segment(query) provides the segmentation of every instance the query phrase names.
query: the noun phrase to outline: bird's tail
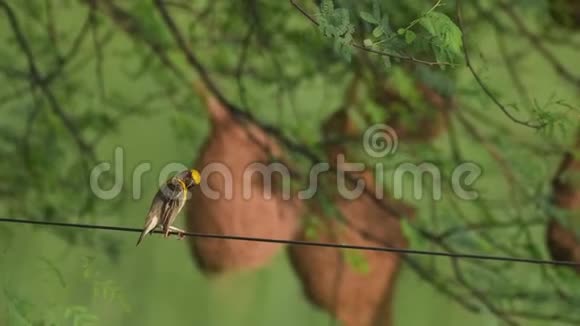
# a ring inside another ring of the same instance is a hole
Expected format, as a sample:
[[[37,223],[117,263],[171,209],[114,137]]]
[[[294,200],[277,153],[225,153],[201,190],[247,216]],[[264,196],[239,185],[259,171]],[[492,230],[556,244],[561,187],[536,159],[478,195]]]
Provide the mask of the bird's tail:
[[[146,230],[142,230],[144,231],[140,234],[140,238],[139,236],[137,243],[136,244],[137,247],[140,244],[144,237],[147,233]]]
[[[140,236],[136,244],[137,247],[142,241],[144,237],[148,234],[157,226],[158,218],[156,217],[151,217],[153,218],[149,218],[146,224],[144,229],[140,235]]]

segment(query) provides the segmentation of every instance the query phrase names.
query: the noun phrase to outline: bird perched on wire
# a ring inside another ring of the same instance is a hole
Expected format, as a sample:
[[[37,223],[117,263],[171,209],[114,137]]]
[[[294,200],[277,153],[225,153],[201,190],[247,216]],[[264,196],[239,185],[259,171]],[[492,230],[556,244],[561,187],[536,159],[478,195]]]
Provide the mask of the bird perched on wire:
[[[181,239],[185,231],[171,225],[183,207],[187,199],[187,194],[189,189],[200,184],[201,180],[201,175],[196,169],[184,171],[169,179],[158,191],[153,199],[145,224],[144,228],[136,244],[138,246],[143,239],[145,235],[149,234],[155,229],[161,227],[164,232],[164,237],[168,238],[170,231],[177,232]]]

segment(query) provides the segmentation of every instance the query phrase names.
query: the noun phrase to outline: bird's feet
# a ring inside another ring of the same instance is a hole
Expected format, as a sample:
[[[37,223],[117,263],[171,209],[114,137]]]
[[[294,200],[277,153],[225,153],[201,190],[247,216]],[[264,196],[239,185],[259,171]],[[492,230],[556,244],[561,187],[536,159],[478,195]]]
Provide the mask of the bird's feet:
[[[178,237],[179,240],[183,240],[181,239],[185,238],[185,231],[181,229],[174,227],[170,227],[170,230],[174,232]]]

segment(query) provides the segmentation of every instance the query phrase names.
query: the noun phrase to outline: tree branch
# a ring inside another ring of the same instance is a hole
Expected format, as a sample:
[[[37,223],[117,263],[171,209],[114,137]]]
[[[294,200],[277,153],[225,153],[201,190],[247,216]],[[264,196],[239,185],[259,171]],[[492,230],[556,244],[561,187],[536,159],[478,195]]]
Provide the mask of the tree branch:
[[[562,64],[544,45],[541,39],[536,35],[530,32],[520,17],[516,14],[511,6],[507,3],[503,1],[500,1],[499,5],[513,21],[520,32],[522,34],[528,39],[531,44],[552,66],[557,73],[563,78],[578,87],[580,87],[580,78],[574,75],[565,67]]]
[[[91,147],[86,143],[77,127],[71,118],[66,113],[50,89],[38,68],[32,51],[21,28],[14,12],[10,6],[3,0],[0,0],[0,5],[4,10],[17,41],[26,58],[31,77],[31,82],[34,87],[38,86],[48,102],[53,112],[61,121],[75,141],[82,155],[91,160],[95,159],[95,156]]]
[[[408,56],[385,52],[386,51],[377,50],[366,47],[363,45],[354,41],[351,44],[353,47],[367,52],[400,60],[431,66],[455,66],[457,65],[449,62],[445,62],[429,61],[416,58],[412,56]],[[319,26],[319,24],[313,16],[309,14],[306,10],[299,5],[296,0],[289,0],[292,5],[304,16],[312,23],[316,26]]]
[[[458,20],[458,25],[462,33],[462,38],[464,57],[467,66],[472,75],[481,88],[484,92],[501,111],[510,119],[514,122],[521,125],[535,129],[540,129],[546,125],[544,124],[530,123],[530,122],[521,120],[513,115],[499,100],[492,92],[483,81],[477,73],[471,61],[467,44],[466,36],[463,20],[461,6],[461,0],[457,0],[456,5],[456,13]]]

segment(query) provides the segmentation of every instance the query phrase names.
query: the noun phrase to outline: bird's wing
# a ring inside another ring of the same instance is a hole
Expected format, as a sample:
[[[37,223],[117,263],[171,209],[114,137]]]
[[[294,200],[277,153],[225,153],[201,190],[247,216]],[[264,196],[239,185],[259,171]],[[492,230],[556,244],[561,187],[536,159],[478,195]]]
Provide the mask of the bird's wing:
[[[162,193],[158,192],[153,200],[146,219],[145,223],[144,228],[137,242],[137,246],[142,241],[144,236],[148,234],[154,229],[156,228],[159,223],[161,214],[163,207],[163,202]]]
[[[168,235],[169,227],[172,225],[181,209],[182,209],[184,203],[181,199],[177,198],[178,199],[172,199],[166,202],[163,211],[161,218],[161,222],[166,235],[167,233]]]
[[[140,235],[136,245],[138,246],[145,236],[155,229],[159,221],[159,219],[158,215],[154,215],[148,219],[145,225],[143,230]]]
[[[186,190],[179,184],[170,183],[168,186],[172,189],[170,197],[165,200],[162,211],[160,222],[163,226],[166,236],[169,231],[169,226],[171,226],[175,220],[178,214],[184,206],[186,197]]]
[[[156,217],[159,218],[162,212],[164,204],[164,196],[162,192],[158,191],[153,200],[148,213],[147,220],[150,220]]]

